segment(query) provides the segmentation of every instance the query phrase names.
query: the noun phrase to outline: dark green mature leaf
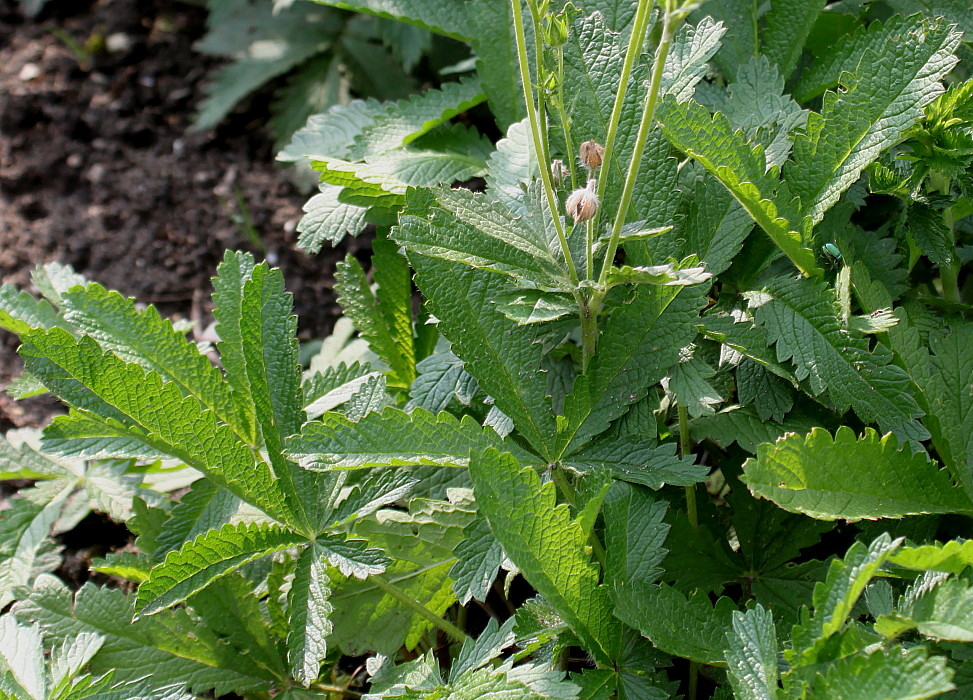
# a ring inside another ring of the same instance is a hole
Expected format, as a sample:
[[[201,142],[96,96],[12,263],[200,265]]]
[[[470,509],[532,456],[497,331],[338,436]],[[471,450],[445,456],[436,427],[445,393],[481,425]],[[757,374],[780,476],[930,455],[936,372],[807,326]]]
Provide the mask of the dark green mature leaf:
[[[728,597],[722,597],[713,605],[706,594],[698,592],[687,598],[677,590],[665,584],[650,585],[637,580],[616,582],[612,593],[616,604],[615,613],[622,621],[638,630],[659,649],[673,655],[714,666],[725,666],[724,651],[726,644],[726,630],[730,626],[732,613],[736,612],[736,607]]]
[[[183,544],[208,531],[222,527],[238,512],[242,502],[236,495],[208,479],[202,478],[193,483],[189,490],[182,496],[179,503],[171,510],[171,514],[164,522],[157,536],[155,550],[150,552],[153,558],[160,561],[166,553],[180,548]]]
[[[699,21],[707,15],[723,23],[726,28],[726,32],[722,39],[720,48],[713,60],[726,78],[733,79],[737,68],[745,64],[749,58],[758,54],[758,7],[752,3],[735,0],[708,0],[701,8],[696,10],[691,17],[691,21]]]
[[[757,457],[745,462],[743,480],[755,494],[773,501],[786,510],[803,513],[824,520],[842,519],[852,521],[861,519],[894,518],[926,513],[973,513],[973,504],[963,490],[953,485],[949,473],[930,460],[926,454],[900,447],[892,435],[881,437],[870,429],[859,439],[849,427],[841,426],[833,438],[825,429],[815,428],[808,436],[790,435],[770,444],[758,446]],[[855,469],[848,469],[849,464],[857,465]]]
[[[725,115],[718,113],[711,115],[704,107],[693,101],[680,104],[668,97],[661,106],[659,115],[662,131],[672,144],[697,160],[726,187],[781,250],[806,274],[814,274],[818,269],[813,252],[806,247],[807,234],[803,220],[798,214],[790,195],[780,184],[773,172],[767,170],[767,164],[762,145],[752,146],[746,139],[742,131],[734,131]]]
[[[826,4],[826,0],[776,0],[764,18],[765,25],[762,37],[762,51],[777,67],[781,75],[786,77],[790,75],[797,63],[804,45],[819,14]]]
[[[512,290],[498,275],[483,271],[473,270],[462,265],[414,254],[410,260],[417,273],[416,282],[427,298],[430,311],[440,319],[439,329],[451,341],[453,352],[466,362],[466,370],[476,378],[480,386],[494,399],[496,407],[512,419],[521,434],[541,456],[549,457],[556,430],[554,416],[548,395],[546,378],[540,372],[543,349],[537,341],[539,331],[535,325],[519,326],[498,312],[491,302],[498,295]]]
[[[468,40],[475,31],[475,26],[470,21],[471,6],[481,4],[484,0],[474,0],[470,2],[456,3],[451,0],[315,0],[323,4],[375,15],[404,22],[463,41]]]
[[[676,457],[674,443],[661,444],[632,437],[619,439],[609,436],[565,458],[562,462],[565,466],[583,473],[603,469],[608,471],[616,479],[634,484],[639,484],[656,490],[667,484],[687,486],[705,480],[709,470],[704,466],[695,466],[693,456]]]
[[[756,310],[757,320],[767,328],[768,335],[777,345],[777,355],[780,360],[790,359],[795,363],[797,379],[808,379],[811,391],[817,395],[826,389],[835,406],[842,411],[851,406],[863,421],[879,423],[882,429],[895,432],[901,440],[922,440],[928,438],[928,433],[916,420],[922,413],[911,392],[908,374],[891,363],[891,353],[880,343],[870,352],[866,340],[843,330],[841,322],[835,314],[832,295],[822,281],[775,278],[767,285],[773,299]]]
[[[841,92],[826,94],[821,114],[810,114],[807,131],[795,137],[793,160],[784,167],[784,175],[792,194],[800,198],[803,211],[816,225],[846,189],[856,181],[866,166],[876,159],[881,152],[899,141],[907,129],[922,116],[922,108],[945,91],[940,82],[958,61],[953,54],[963,36],[944,21],[929,23],[910,18],[911,27],[904,40],[889,41],[875,52],[865,51],[853,78],[849,77]],[[896,72],[891,75],[883,66],[896,65]]]
[[[500,454],[495,449],[474,455],[470,465],[479,510],[487,517],[491,529],[506,553],[531,584],[564,619],[581,640],[585,648],[603,663],[610,663],[617,653],[620,628],[611,616],[612,605],[606,588],[598,584],[597,570],[589,561],[585,552],[586,538],[579,523],[571,520],[567,505],[556,505],[554,483],[541,484],[534,468],[522,468],[512,456]]]
[[[663,522],[668,503],[651,495],[646,489],[621,482],[615,482],[609,490],[604,503],[605,537],[605,547],[607,555],[606,579],[610,582],[640,581],[647,582],[655,581],[663,569],[659,566],[667,553],[663,546],[669,533],[669,525]]]
[[[118,590],[99,588],[90,583],[85,584],[74,597],[68,587],[53,576],[40,576],[28,597],[15,604],[14,613],[19,619],[35,621],[52,637],[61,638],[92,631],[106,640],[88,667],[95,674],[113,671],[116,682],[134,681],[150,675],[156,685],[186,683],[194,692],[201,693],[213,689],[217,695],[267,689],[274,677],[244,656],[230,653],[215,633],[200,625],[184,610],[179,609],[132,623],[134,596],[127,596]]]
[[[92,413],[72,408],[67,416],[59,416],[45,428],[42,440],[42,447],[48,453],[54,456],[84,459],[130,458],[135,459],[166,459],[168,455],[148,442],[143,435],[134,433],[130,428],[112,418],[104,418]]]
[[[567,422],[558,435],[561,455],[569,455],[606,430],[611,422],[625,413],[630,405],[642,399],[652,385],[660,381],[678,358],[679,350],[691,342],[697,331],[693,325],[705,301],[703,286],[692,287],[670,287],[638,288],[632,301],[615,309],[602,326],[598,349],[586,375],[578,376],[572,392],[565,401],[565,416]]]
[[[277,518],[288,519],[282,490],[265,463],[255,461],[252,453],[227,426],[219,424],[212,412],[205,410],[194,397],[182,397],[177,386],[135,364],[126,363],[111,353],[106,353],[89,337],[76,340],[65,331],[56,328],[49,331],[33,331],[25,335],[20,352],[29,370],[41,379],[54,394],[71,405],[91,410],[106,418],[114,418],[157,449],[181,460],[232,491],[243,499]]]
[[[894,647],[890,649],[877,651],[867,656],[859,655],[848,656],[831,664],[822,678],[815,679],[813,693],[822,697],[852,697],[864,700],[878,700],[886,698],[930,698],[950,691],[955,687],[951,681],[953,672],[947,665],[947,657],[939,656],[928,657],[928,651],[923,647],[914,647],[908,650],[901,647]]]
[[[771,443],[789,432],[805,434],[822,421],[820,416],[798,409],[791,412],[779,423],[763,419],[753,407],[732,406],[711,416],[705,416],[691,421],[690,432],[693,440],[699,441],[709,439],[723,447],[728,447],[735,443],[748,452],[755,454],[760,443]]]
[[[449,467],[467,467],[471,452],[478,453],[489,447],[511,452],[528,461],[531,455],[513,443],[506,443],[490,428],[484,428],[467,416],[460,420],[444,412],[436,416],[418,407],[409,413],[390,407],[381,412],[370,413],[358,421],[352,421],[338,413],[326,413],[320,420],[309,423],[301,434],[287,441],[288,453],[300,458],[302,466],[312,470],[353,469],[388,466],[410,466],[427,465]]]
[[[238,525],[227,524],[218,530],[211,529],[182,546],[181,550],[169,552],[163,562],[152,570],[149,580],[140,585],[135,607],[137,618],[155,614],[185,600],[222,576],[231,573],[246,563],[306,542],[305,538],[279,526],[256,523],[245,523]]]
[[[464,538],[454,550],[457,560],[450,571],[450,577],[454,579],[454,590],[461,604],[466,605],[474,598],[479,601],[485,601],[487,596],[503,562],[504,556],[502,548],[493,535],[485,518],[479,518],[464,529]]]
[[[777,636],[771,612],[759,604],[744,613],[734,611],[732,615],[732,631],[727,631],[728,647],[725,652],[728,675],[736,697],[742,700],[776,700],[779,690],[777,648]]]
[[[937,423],[946,443],[937,445],[940,455],[969,494],[973,499],[973,393],[970,389],[973,385],[973,324],[965,323],[951,328],[949,335],[930,334],[929,345],[934,354],[931,362],[933,370],[929,375],[928,381],[922,388],[928,399],[932,415]]]

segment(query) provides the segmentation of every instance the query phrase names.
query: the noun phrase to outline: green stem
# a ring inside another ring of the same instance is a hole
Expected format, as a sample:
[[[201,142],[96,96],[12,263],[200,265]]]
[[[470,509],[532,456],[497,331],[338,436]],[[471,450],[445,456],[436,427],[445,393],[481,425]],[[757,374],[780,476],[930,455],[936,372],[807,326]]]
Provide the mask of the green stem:
[[[576,159],[577,155],[571,134],[571,126],[564,107],[563,80],[564,73],[563,64],[563,47],[557,47],[558,65],[558,76],[556,105],[558,116],[561,122],[567,154],[567,159],[571,177],[571,190],[578,188]]]
[[[514,24],[514,31],[520,74],[533,144],[535,153],[538,159],[542,159],[547,151],[542,138],[532,93],[522,9],[520,0],[511,0]],[[558,210],[558,202],[553,188],[550,164],[540,160],[539,170],[560,245],[572,284],[577,285],[579,280]]]
[[[584,300],[580,305],[580,315],[582,335],[582,374],[586,374],[591,359],[594,355],[597,345],[598,334],[597,319],[599,309],[594,304],[600,304],[600,298],[594,295],[590,299]]]
[[[960,265],[955,258],[948,264],[940,267],[940,277],[942,285],[944,299],[951,302],[960,303],[961,297],[958,282]],[[951,179],[934,172],[930,178],[933,185],[943,194],[949,196],[951,189]],[[955,225],[952,206],[944,211],[945,223],[949,230],[952,247],[955,251]]]
[[[689,679],[688,700],[696,700],[698,691],[699,663],[691,660],[689,672],[690,674]]]
[[[679,426],[680,452],[682,458],[691,455],[691,444],[689,435],[688,416],[688,412],[686,407],[680,404],[677,407]],[[695,485],[685,486],[687,513],[690,524],[694,529],[698,529],[698,518]]]
[[[659,97],[662,78],[667,57],[671,47],[674,31],[681,17],[677,20],[667,10],[663,23],[662,37],[656,52],[650,84],[645,101],[641,120],[618,208],[616,212],[611,234],[599,278],[599,285],[604,285],[613,262],[622,230],[632,198],[646,142],[652,127],[652,123]]]
[[[535,0],[528,0],[528,5],[531,15],[534,29],[533,34],[534,38],[535,66],[537,78],[537,108],[539,131],[542,136],[541,143],[544,151],[540,158],[542,164],[550,165],[550,154],[548,134],[547,111],[547,98],[545,86],[547,81],[547,77],[543,55],[543,40],[541,34],[542,19],[538,11]]]
[[[574,489],[563,470],[560,466],[556,465],[552,470],[554,481],[568,505],[572,508],[576,508],[576,501]],[[589,542],[596,557],[601,565],[603,570],[607,567],[607,555],[602,545],[594,532],[590,532]]]
[[[463,631],[448,621],[437,615],[405,593],[397,587],[379,575],[374,575],[368,578],[376,587],[385,592],[445,633],[454,640],[461,643],[466,641],[468,637]]]
[[[625,57],[606,136],[605,151],[603,158],[604,167],[597,191],[599,201],[604,197],[608,179],[608,171],[612,166],[614,155],[614,147],[622,113],[629,79],[634,69],[635,63],[641,55],[641,51],[644,44],[654,0],[639,0],[633,27]]]

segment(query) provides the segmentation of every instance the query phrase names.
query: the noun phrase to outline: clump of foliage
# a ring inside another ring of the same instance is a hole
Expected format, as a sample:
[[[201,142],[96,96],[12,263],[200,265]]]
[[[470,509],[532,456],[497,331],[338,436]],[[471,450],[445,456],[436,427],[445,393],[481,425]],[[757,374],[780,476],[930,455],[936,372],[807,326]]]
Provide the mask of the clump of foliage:
[[[285,143],[311,115],[350,100],[352,96],[383,99],[403,98],[418,87],[414,71],[425,55],[434,49],[434,36],[427,30],[403,23],[292,0],[208,0],[207,34],[195,46],[203,54],[229,59],[230,63],[216,70],[205,89],[206,94],[193,125],[200,130],[216,126],[241,101],[272,80],[280,86],[271,105],[271,118],[267,125],[275,139]],[[441,39],[435,39],[437,52],[452,55]]]
[[[61,697],[65,677],[81,674],[78,687],[151,698],[233,693],[249,697],[661,698],[675,695],[756,698],[923,698],[968,691],[973,677],[973,548],[966,539],[973,503],[973,325],[969,320],[971,84],[954,80],[963,33],[940,16],[883,14],[878,5],[775,0],[763,15],[752,2],[587,2],[563,7],[543,0],[513,0],[508,13],[487,2],[348,0],[343,5],[450,31],[491,9],[509,20],[511,62],[487,66],[484,54],[507,41],[479,37],[480,76],[398,103],[357,102],[315,118],[284,153],[308,156],[324,181],[303,234],[309,249],[376,224],[371,276],[350,256],[335,274],[340,302],[359,339],[340,328],[304,370],[282,274],[245,254],[229,252],[213,281],[219,344],[200,348],[158,314],[55,265],[34,277],[43,299],[3,286],[0,323],[20,335],[26,371],[13,390],[23,396],[48,390],[71,408],[44,430],[38,446],[12,434],[2,446],[3,478],[30,478],[3,520],[0,590],[11,611],[0,618],[2,689],[14,697]],[[135,594],[89,582],[75,593],[54,576],[56,546],[49,538],[93,507],[125,522],[137,537],[132,548],[95,562],[94,570],[139,585]],[[504,67],[521,91],[521,113],[495,146],[451,117],[486,98],[504,123]],[[476,175],[486,182],[481,193],[449,185]],[[55,650],[48,665],[23,656],[42,645]]]

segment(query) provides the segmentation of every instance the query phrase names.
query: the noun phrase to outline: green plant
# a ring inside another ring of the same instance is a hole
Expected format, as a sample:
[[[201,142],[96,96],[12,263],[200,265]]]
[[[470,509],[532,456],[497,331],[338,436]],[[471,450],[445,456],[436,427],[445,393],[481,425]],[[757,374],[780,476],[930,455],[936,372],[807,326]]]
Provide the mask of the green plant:
[[[343,323],[304,370],[281,274],[243,254],[228,252],[213,282],[221,369],[158,314],[52,265],[34,277],[44,301],[5,285],[0,292],[0,324],[21,336],[25,373],[13,389],[20,396],[50,390],[71,408],[43,431],[39,453],[8,442],[3,476],[39,480],[15,499],[3,536],[9,633],[37,639],[37,624],[55,647],[81,634],[97,635],[101,646],[77,669],[162,692],[283,696],[594,698],[735,697],[921,698],[970,689],[973,548],[964,539],[973,510],[973,325],[969,321],[968,83],[952,82],[962,33],[938,17],[892,15],[869,24],[879,5],[775,0],[765,14],[752,2],[586,2],[585,8],[512,0],[509,24],[527,119],[513,122],[494,148],[465,126],[447,123],[467,105],[494,99],[488,72],[401,103],[358,102],[332,110],[298,134],[284,157],[312,156],[329,198],[305,247],[376,224],[370,274],[350,255],[334,275],[340,304],[360,335],[352,342]],[[136,551],[108,554],[93,569],[140,585],[135,596],[89,583],[74,593],[53,576],[48,534],[79,485],[100,510],[93,473],[122,490]],[[489,4],[366,0],[340,5],[456,28]],[[178,500],[164,472],[203,474]],[[366,678],[341,662],[367,653]],[[449,186],[483,174],[482,193]]]

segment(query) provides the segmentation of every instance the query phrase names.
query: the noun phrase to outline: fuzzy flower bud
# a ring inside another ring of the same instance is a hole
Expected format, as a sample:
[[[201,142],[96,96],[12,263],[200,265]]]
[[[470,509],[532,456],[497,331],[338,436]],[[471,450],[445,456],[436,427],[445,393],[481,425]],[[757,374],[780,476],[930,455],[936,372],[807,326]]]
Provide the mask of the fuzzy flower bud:
[[[596,180],[593,178],[588,181],[586,187],[575,190],[568,196],[565,205],[566,213],[577,223],[587,221],[593,218],[598,211],[599,201],[595,190]]]
[[[570,173],[561,159],[554,159],[551,163],[551,174],[553,182],[556,187],[559,187],[565,179],[569,177]]]
[[[597,168],[603,163],[604,147],[592,140],[581,143],[580,150],[580,160],[583,165],[590,170]]]

